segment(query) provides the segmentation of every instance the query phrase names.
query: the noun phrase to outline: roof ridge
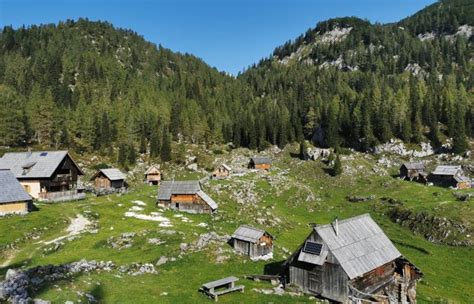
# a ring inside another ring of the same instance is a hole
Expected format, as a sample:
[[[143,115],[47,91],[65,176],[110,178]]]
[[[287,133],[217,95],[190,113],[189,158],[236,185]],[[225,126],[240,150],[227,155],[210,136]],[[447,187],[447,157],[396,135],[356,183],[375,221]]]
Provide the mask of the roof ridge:
[[[341,220],[338,219],[338,224],[343,224],[356,219],[367,217],[371,218],[373,220],[369,213],[366,213],[362,214]],[[314,230],[321,228],[332,227],[334,221],[332,222],[327,224],[317,225],[314,228]]]

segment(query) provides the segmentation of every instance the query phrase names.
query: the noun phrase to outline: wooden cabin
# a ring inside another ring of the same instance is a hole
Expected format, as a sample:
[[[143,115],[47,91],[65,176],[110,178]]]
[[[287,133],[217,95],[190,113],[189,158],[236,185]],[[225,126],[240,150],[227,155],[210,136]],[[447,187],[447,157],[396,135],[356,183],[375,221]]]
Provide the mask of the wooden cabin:
[[[286,268],[287,283],[299,287],[303,292],[342,303],[348,303],[368,301],[376,301],[387,302],[389,295],[395,303],[416,303],[416,284],[423,274],[415,266],[405,259],[380,228],[369,214],[365,214],[326,225],[317,225],[296,252],[292,254],[285,264]]]
[[[223,179],[229,177],[231,173],[231,168],[225,164],[222,164],[215,169],[212,174],[212,178],[219,179]]]
[[[268,171],[271,167],[271,159],[267,157],[254,157],[249,160],[248,168],[251,169],[266,170]]]
[[[217,205],[215,201],[210,198],[207,194],[202,191],[199,181],[163,181],[158,191],[157,205],[162,207],[174,209],[190,213],[212,213],[217,210]]]
[[[32,197],[27,193],[13,174],[10,170],[0,170],[0,216],[11,214],[25,214],[32,210],[33,205],[32,202]]]
[[[426,181],[426,177],[425,168],[424,164],[420,162],[411,162],[407,163],[403,163],[400,168],[400,178],[409,180]]]
[[[146,182],[150,185],[158,185],[161,181],[161,174],[160,167],[156,165],[151,165],[153,166],[149,167],[145,173],[145,178]]]
[[[125,183],[126,176],[119,169],[113,168],[109,168],[105,169],[101,169],[91,178],[94,182],[94,188],[98,191],[103,191],[118,190],[126,187],[126,181]]]
[[[79,177],[83,175],[82,171],[74,161],[67,151],[43,151],[33,152],[24,152],[6,153],[0,160],[0,169],[9,169],[21,184],[27,193],[35,199],[50,201],[57,201],[73,199],[81,199],[86,196],[82,193],[77,193],[77,186]]]
[[[252,258],[258,258],[272,253],[273,247],[273,236],[267,232],[263,230],[245,225],[242,225],[236,230],[232,236],[232,244],[235,251],[242,254],[247,255]]]
[[[461,166],[440,165],[436,167],[436,168],[428,177],[428,181],[432,183],[437,186],[445,187],[449,187],[463,189],[470,188],[471,184],[470,178],[465,176]]]

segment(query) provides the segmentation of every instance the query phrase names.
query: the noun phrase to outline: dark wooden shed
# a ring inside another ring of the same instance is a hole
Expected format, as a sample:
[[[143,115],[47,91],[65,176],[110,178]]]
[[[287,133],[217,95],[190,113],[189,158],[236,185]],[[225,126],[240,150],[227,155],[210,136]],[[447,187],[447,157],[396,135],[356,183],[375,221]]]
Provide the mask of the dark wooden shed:
[[[471,183],[469,178],[465,176],[461,166],[441,165],[436,167],[436,168],[428,177],[428,181],[432,183],[437,186],[458,188],[462,189],[469,188]]]
[[[424,164],[420,162],[411,162],[407,163],[403,163],[400,168],[400,178],[409,180],[426,181],[426,177],[425,168]]]
[[[339,302],[346,303],[352,301],[388,301],[389,296],[397,302],[403,302],[408,301],[413,304],[416,300],[416,282],[422,275],[420,271],[405,259],[379,227],[367,213],[363,215],[358,216],[330,224],[316,226],[306,240],[286,262],[287,272],[287,283],[298,286],[304,292]]]
[[[272,253],[273,247],[273,236],[269,233],[261,229],[256,228],[245,225],[242,225],[236,230],[232,236],[232,243],[235,251],[242,254],[250,256],[252,258],[256,258],[267,255]]]

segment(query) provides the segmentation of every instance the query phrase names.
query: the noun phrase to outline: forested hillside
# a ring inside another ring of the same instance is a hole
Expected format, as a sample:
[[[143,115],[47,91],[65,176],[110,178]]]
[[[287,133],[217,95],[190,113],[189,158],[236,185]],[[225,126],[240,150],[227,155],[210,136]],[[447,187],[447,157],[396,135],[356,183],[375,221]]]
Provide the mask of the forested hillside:
[[[467,137],[474,136],[473,65],[473,50],[474,0],[453,0],[439,2],[396,24],[374,24],[355,18],[339,18],[319,23],[314,29],[276,49],[272,56],[251,67],[236,78],[217,71],[192,55],[175,53],[165,48],[147,42],[135,32],[114,28],[111,24],[83,19],[17,29],[5,26],[0,37],[0,145],[9,146],[36,145],[55,148],[70,147],[78,152],[99,151],[110,154],[113,147],[120,147],[118,156],[120,163],[133,162],[137,152],[149,152],[151,156],[170,160],[170,140],[206,143],[232,142],[237,146],[263,148],[270,144],[283,145],[306,138],[324,146],[345,146],[364,150],[393,137],[416,143],[429,139],[437,148],[446,137],[452,137],[454,151],[459,153],[467,150]]]
[[[305,137],[314,139],[321,144],[332,146],[342,145],[365,149],[396,136],[408,142],[418,143],[428,137],[437,148],[445,136],[453,137],[455,152],[466,151],[466,136],[474,136],[473,69],[473,47],[474,1],[470,0],[440,1],[398,24],[379,25],[355,18],[339,18],[320,23],[295,40],[288,42],[274,51],[273,55],[250,69],[242,76],[252,87],[256,95],[265,95],[282,103],[292,113],[299,113]]]

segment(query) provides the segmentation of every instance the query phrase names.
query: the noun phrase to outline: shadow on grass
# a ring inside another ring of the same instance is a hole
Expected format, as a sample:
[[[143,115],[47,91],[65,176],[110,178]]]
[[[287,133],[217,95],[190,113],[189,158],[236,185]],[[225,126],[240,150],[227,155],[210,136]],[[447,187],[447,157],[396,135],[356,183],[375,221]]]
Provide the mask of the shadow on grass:
[[[7,265],[9,266],[0,267],[0,280],[1,282],[9,269],[18,269],[25,266],[26,265],[28,265],[30,261],[30,259],[25,260],[21,261],[11,264]]]
[[[283,260],[281,261],[273,262],[265,265],[264,268],[264,274],[267,275],[279,275],[283,273],[284,271],[284,264],[286,261],[287,260]]]
[[[396,240],[392,240],[393,243],[404,247],[416,250],[422,253],[427,255],[431,255],[431,252],[430,252],[424,248],[409,244],[405,243],[406,242]]]

